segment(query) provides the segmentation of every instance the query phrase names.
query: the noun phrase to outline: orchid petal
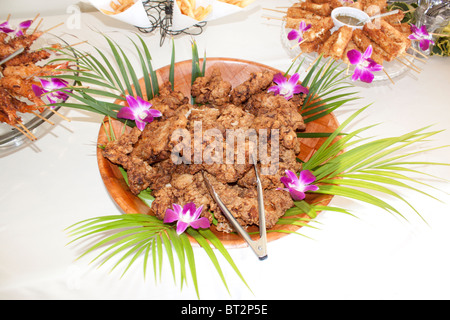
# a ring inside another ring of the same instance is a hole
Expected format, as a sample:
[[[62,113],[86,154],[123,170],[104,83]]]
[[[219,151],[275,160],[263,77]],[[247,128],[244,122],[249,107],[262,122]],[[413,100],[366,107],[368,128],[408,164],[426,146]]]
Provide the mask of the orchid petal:
[[[347,52],[347,56],[349,60],[349,62],[353,65],[359,64],[361,62],[362,58],[362,53],[355,49],[353,49]]]
[[[304,185],[309,184],[315,181],[316,177],[310,172],[312,171],[306,170],[302,170],[300,173],[299,178],[299,182]]]
[[[306,186],[304,190],[305,192],[308,191],[316,191],[320,188],[318,186],[314,185],[309,185],[307,186]]]
[[[300,201],[304,199],[306,195],[304,194],[306,193],[297,190],[293,188],[289,188],[289,191],[292,197],[295,201]]]
[[[290,181],[292,180],[287,177],[281,177],[280,180],[285,186],[286,188],[289,187],[289,183],[292,182]]]
[[[171,209],[167,209],[165,214],[163,222],[166,223],[170,223],[178,220],[179,218],[179,214],[175,212],[175,211]]]
[[[198,219],[197,220],[190,223],[190,226],[196,229],[201,228],[208,228],[210,227],[210,223],[208,219],[206,217],[202,217]]]
[[[277,83],[279,85],[283,84],[287,82],[286,78],[280,73],[278,73],[273,76],[273,82]]]
[[[119,111],[117,115],[118,118],[121,118],[131,120],[135,120],[135,114],[133,110],[129,107],[122,107]]]
[[[46,93],[46,91],[41,87],[37,85],[33,84],[32,87],[32,89],[34,93],[36,96],[37,97],[41,97],[42,95]]]
[[[149,114],[153,117],[162,117],[162,113],[158,110],[154,109],[150,109],[149,111],[148,109]]]
[[[294,87],[293,92],[295,94],[303,93],[304,94],[308,94],[309,92],[310,91],[306,88],[300,85],[298,85]]]
[[[187,228],[189,225],[189,224],[180,220],[177,223],[176,231],[178,235],[182,234]]]
[[[291,30],[288,34],[287,36],[288,40],[294,40],[300,37],[300,33],[299,32],[295,30]]]
[[[272,92],[276,95],[278,95],[280,92],[280,90],[278,86],[274,86],[270,87],[267,91],[268,92]]]
[[[143,121],[138,119],[135,119],[136,127],[141,131],[143,131],[145,128],[146,124],[147,123]]]
[[[367,83],[371,83],[373,80],[374,79],[374,75],[370,70],[366,69],[361,69],[361,72],[359,77],[361,81]]]
[[[28,29],[31,25],[33,21],[31,20],[28,20],[21,22],[18,27],[18,28],[22,30],[23,29]]]
[[[138,103],[134,97],[129,95],[127,97],[126,95],[126,100],[130,108],[133,110],[138,108]]]
[[[286,175],[289,180],[290,178],[291,183],[293,183],[298,182],[298,178],[296,174],[293,172],[289,170],[285,170]]]
[[[298,83],[300,76],[298,73],[294,73],[290,78],[288,81],[290,84],[296,85]]]
[[[368,59],[371,57],[373,50],[372,45],[369,45],[365,51],[363,55],[363,59],[367,60]]]
[[[356,67],[353,74],[352,73],[352,78],[350,78],[354,81],[355,81],[359,80],[362,72],[362,68],[358,67]]]

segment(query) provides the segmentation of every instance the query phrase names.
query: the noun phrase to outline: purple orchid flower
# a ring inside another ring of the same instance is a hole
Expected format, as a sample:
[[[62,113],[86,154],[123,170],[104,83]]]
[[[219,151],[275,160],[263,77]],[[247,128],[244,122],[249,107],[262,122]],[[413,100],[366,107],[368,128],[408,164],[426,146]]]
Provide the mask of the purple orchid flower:
[[[302,93],[306,94],[309,92],[308,89],[298,84],[299,79],[300,75],[298,73],[294,73],[289,79],[289,80],[280,73],[274,75],[273,80],[277,85],[273,86],[268,89],[268,92],[272,92],[276,95],[282,95],[288,100],[292,98],[294,94]]]
[[[189,226],[196,229],[201,228],[209,228],[210,224],[209,220],[205,217],[198,218],[203,211],[203,206],[196,208],[195,204],[192,202],[187,204],[183,207],[177,204],[173,204],[173,209],[167,209],[164,219],[164,223],[170,223],[178,220],[176,230],[178,235],[179,234],[183,233]]]
[[[35,95],[40,98],[45,95],[50,103],[56,103],[60,99],[65,100],[68,98],[68,94],[69,90],[53,91],[65,88],[68,86],[68,82],[62,79],[56,78],[52,78],[48,80],[46,79],[40,79],[41,86],[33,84],[32,89]]]
[[[153,122],[154,117],[161,117],[162,113],[159,111],[151,108],[152,104],[144,100],[140,97],[135,98],[129,95],[125,97],[129,105],[128,107],[124,107],[118,112],[117,117],[127,119],[134,120],[139,130],[143,131],[147,123]]]
[[[317,191],[318,189],[317,185],[312,185],[316,178],[309,170],[301,170],[299,177],[293,172],[289,170],[285,170],[286,176],[279,179],[285,186],[285,188],[277,188],[278,190],[282,190],[287,191],[291,194],[292,198],[296,201],[301,201],[306,197],[305,192],[310,191]]]
[[[25,31],[30,27],[33,21],[31,20],[28,20],[21,22],[18,27],[15,34],[17,36],[23,36]]]
[[[413,24],[412,23],[410,27],[412,34],[408,36],[409,39],[414,40],[419,40],[419,44],[421,49],[424,51],[428,50],[430,44],[434,44],[434,42],[432,39],[432,35],[428,33],[427,29],[425,25],[419,28]]]
[[[5,21],[4,23],[0,24],[0,32],[5,33],[10,33],[14,31],[14,29],[10,26],[9,21]]]
[[[3,22],[5,23],[0,24],[0,32],[6,33],[10,33],[15,32],[15,36],[22,36],[24,35],[24,31],[28,29],[31,25],[33,21],[31,20],[27,20],[20,23],[17,29],[13,29],[9,23],[9,21]]]
[[[356,65],[352,78],[353,81],[360,80],[367,83],[372,83],[374,76],[373,72],[380,71],[384,68],[375,62],[374,60],[370,58],[373,50],[370,44],[364,53],[364,54],[355,49],[349,51],[347,54],[349,61],[352,65]]]
[[[303,33],[310,29],[311,28],[311,24],[305,25],[307,24],[303,21],[302,20],[299,24],[299,28],[298,31],[294,29],[289,32],[287,37],[288,37],[289,40],[293,40],[298,39],[298,42],[301,42],[303,39]]]

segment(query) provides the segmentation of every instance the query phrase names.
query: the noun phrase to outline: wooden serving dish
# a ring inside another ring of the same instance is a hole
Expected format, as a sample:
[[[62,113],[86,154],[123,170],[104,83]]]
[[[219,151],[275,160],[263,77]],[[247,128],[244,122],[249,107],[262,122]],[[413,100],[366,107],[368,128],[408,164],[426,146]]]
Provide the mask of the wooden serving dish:
[[[126,214],[136,213],[153,215],[152,210],[140,199],[130,191],[118,167],[102,156],[101,148],[97,150],[97,157],[99,170],[104,183],[111,197]],[[223,79],[229,81],[233,87],[248,79],[252,72],[258,72],[266,69],[275,72],[282,72],[271,67],[250,61],[222,58],[208,58],[206,64],[206,74],[214,66],[220,69]],[[186,96],[190,96],[192,62],[190,60],[176,63],[175,68],[175,89],[183,92]],[[332,113],[317,120],[308,123],[306,132],[334,132],[339,125],[338,121]],[[301,152],[297,157],[306,162],[322,144],[326,138],[311,138],[303,139],[299,138],[301,142]],[[247,243],[237,234],[218,232],[212,224],[211,229],[221,241],[225,247],[230,248],[246,247]],[[99,131],[97,145],[106,144],[108,140],[107,133],[110,123],[115,133],[120,133],[123,129],[123,122],[105,119]],[[306,199],[307,203],[320,202],[326,206],[332,199],[331,195],[308,194]],[[160,85],[168,80],[170,67],[166,66],[156,71]],[[267,240],[272,241],[284,237],[288,233],[278,232],[267,232]],[[297,231],[301,226],[285,225],[277,225],[271,230],[280,230]],[[258,227],[249,227],[248,232],[256,232],[255,238],[259,238]],[[192,238],[191,243],[197,244]]]

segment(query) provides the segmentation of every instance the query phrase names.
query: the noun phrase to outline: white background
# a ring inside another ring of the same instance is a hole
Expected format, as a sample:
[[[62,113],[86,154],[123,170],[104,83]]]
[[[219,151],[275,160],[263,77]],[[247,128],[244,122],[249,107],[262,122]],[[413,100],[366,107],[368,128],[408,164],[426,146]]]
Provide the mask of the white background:
[[[404,190],[397,190],[412,203],[428,222],[424,223],[411,209],[398,201],[387,199],[403,213],[408,221],[367,205],[341,198],[334,198],[331,204],[351,210],[358,218],[330,212],[320,214],[315,225],[320,229],[304,228],[300,231],[308,237],[289,235],[268,245],[268,260],[259,262],[249,248],[229,251],[253,292],[249,291],[223,259],[219,256],[229,287],[228,293],[203,250],[196,250],[197,266],[201,299],[450,299],[450,261],[449,254],[450,236],[449,183],[426,177],[422,179],[437,189],[424,189],[443,201],[441,202]],[[110,262],[100,268],[88,263],[96,254],[76,260],[86,247],[86,243],[65,246],[70,239],[63,229],[74,223],[92,217],[121,213],[107,192],[98,171],[95,142],[100,128],[101,116],[75,110],[63,110],[70,122],[55,118],[57,124],[35,142],[18,148],[0,158],[0,299],[197,299],[190,277],[182,291],[174,284],[169,269],[164,270],[161,281],[155,285],[150,268],[148,278],[144,282],[140,260],[120,279],[121,269],[109,274]],[[356,86],[362,99],[337,111],[336,115],[341,123],[359,107],[374,103],[348,129],[353,130],[370,124],[381,123],[363,136],[388,137],[398,135],[432,124],[431,130],[445,130],[421,148],[443,146],[449,143],[450,95],[448,83],[450,72],[450,58],[432,57],[425,63],[418,63],[422,69],[420,74],[410,71],[395,80],[394,86],[388,81],[367,86]],[[290,65],[289,49],[282,46],[280,21],[261,18],[269,13],[262,9],[292,4],[290,0],[276,1],[260,0],[250,10],[210,23],[201,35],[196,37],[199,48],[206,51],[208,57],[225,57],[253,60],[285,71]],[[79,27],[70,29],[65,25],[54,31],[70,43],[88,40],[90,44],[79,45],[78,50],[92,50],[91,44],[105,51],[107,45],[97,31],[105,32],[126,49],[131,48],[128,37],[137,32],[135,28],[97,13],[86,13],[81,16]],[[143,35],[150,46],[155,69],[169,64],[171,48],[169,40],[160,47],[159,33]],[[435,150],[413,158],[413,161],[450,162],[449,148]],[[191,58],[190,36],[175,37],[178,62]],[[44,19],[43,30],[70,18],[66,14],[54,15],[41,9],[36,9],[29,17],[39,12]],[[421,166],[416,169],[450,180],[450,167]],[[0,20],[6,18],[6,14],[17,10],[18,2],[2,0]]]

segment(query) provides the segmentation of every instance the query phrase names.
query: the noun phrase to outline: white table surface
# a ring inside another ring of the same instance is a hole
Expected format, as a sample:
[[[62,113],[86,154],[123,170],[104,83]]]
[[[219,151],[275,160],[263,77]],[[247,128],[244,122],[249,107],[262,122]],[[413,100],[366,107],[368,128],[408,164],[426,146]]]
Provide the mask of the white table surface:
[[[386,199],[402,210],[408,221],[368,205],[335,197],[330,204],[351,210],[358,218],[330,212],[318,215],[319,229],[304,228],[300,231],[308,237],[290,235],[268,244],[268,259],[261,263],[249,248],[229,250],[231,255],[254,293],[247,289],[222,257],[218,255],[230,290],[229,294],[203,250],[195,248],[201,299],[450,299],[450,208],[449,183],[426,177],[421,180],[438,189],[423,189],[439,198],[442,202],[403,190],[399,190],[418,210],[429,224],[424,223],[412,210],[398,201]],[[170,270],[166,269],[160,282],[155,283],[151,274],[145,281],[139,261],[120,279],[122,269],[109,273],[109,264],[98,268],[88,263],[94,254],[76,261],[77,256],[85,249],[84,244],[65,246],[70,239],[64,229],[74,223],[88,218],[121,213],[107,192],[99,173],[96,157],[96,141],[102,116],[72,109],[63,109],[62,113],[72,121],[52,117],[57,123],[35,142],[26,144],[0,157],[0,299],[197,299],[191,278],[181,291],[173,282]],[[350,127],[356,129],[371,124],[380,123],[376,128],[364,133],[365,136],[390,137],[430,125],[432,130],[446,130],[419,147],[426,148],[446,145],[450,140],[449,122],[450,118],[450,58],[432,57],[426,63],[418,62],[422,70],[420,74],[410,71],[395,80],[394,85],[387,81],[369,86],[357,86],[362,99],[335,112],[340,123],[358,108],[373,103]],[[206,50],[207,57],[225,57],[253,60],[285,71],[290,64],[290,58],[280,39],[280,21],[261,18],[269,13],[262,9],[291,4],[289,0],[269,1],[261,0],[252,10],[209,23],[202,34],[195,37],[201,51]],[[101,49],[106,49],[107,45],[97,31],[105,32],[126,48],[131,47],[127,37],[137,32],[136,28],[96,13],[82,13],[79,28],[68,28],[67,23],[53,31],[71,44],[85,40]],[[161,47],[159,33],[141,34],[150,45],[155,69],[170,64],[170,40]],[[413,157],[413,161],[449,162],[450,151],[445,147]],[[175,37],[177,61],[191,59],[190,36]],[[422,166],[417,169],[450,180],[450,167]],[[48,16],[41,12],[44,30],[68,19],[68,15]],[[92,50],[88,43],[76,47],[81,50]]]

